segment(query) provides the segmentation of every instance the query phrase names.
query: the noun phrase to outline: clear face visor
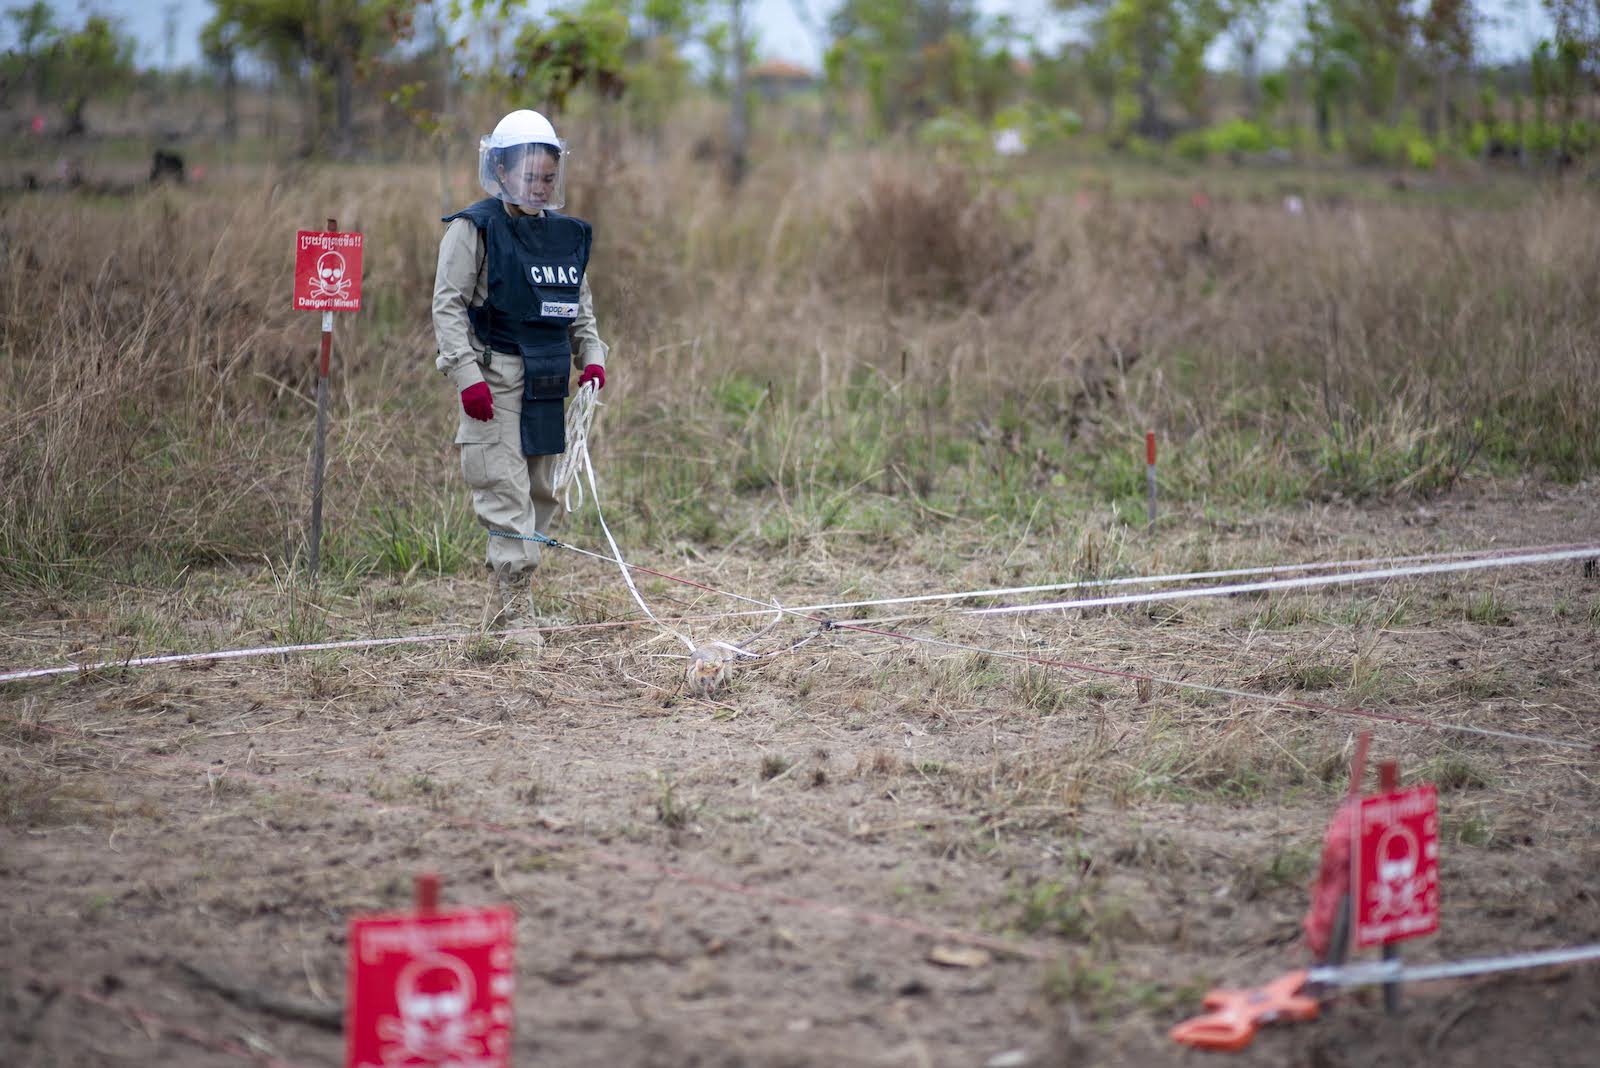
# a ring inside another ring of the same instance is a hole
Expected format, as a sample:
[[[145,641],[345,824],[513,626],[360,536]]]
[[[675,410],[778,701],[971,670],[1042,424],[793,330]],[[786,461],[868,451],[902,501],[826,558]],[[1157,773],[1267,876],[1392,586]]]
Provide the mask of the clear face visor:
[[[480,141],[480,184],[489,195],[530,212],[546,209],[559,210],[565,203],[565,166],[567,154],[563,148],[541,143],[526,143],[497,148],[490,147],[488,137]]]

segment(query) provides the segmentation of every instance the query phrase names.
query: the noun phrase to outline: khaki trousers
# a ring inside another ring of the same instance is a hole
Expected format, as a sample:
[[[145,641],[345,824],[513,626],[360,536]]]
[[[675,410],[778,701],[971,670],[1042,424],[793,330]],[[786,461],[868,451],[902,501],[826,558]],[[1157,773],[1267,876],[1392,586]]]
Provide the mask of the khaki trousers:
[[[494,416],[490,421],[475,420],[461,410],[455,442],[459,446],[462,472],[472,494],[473,507],[480,524],[487,529],[523,534],[546,534],[560,507],[551,484],[557,455],[527,457],[521,452],[520,417],[524,371],[520,357],[494,353],[483,373],[493,398]],[[541,546],[533,541],[487,536],[486,565],[495,572],[511,577],[524,577],[539,564]]]

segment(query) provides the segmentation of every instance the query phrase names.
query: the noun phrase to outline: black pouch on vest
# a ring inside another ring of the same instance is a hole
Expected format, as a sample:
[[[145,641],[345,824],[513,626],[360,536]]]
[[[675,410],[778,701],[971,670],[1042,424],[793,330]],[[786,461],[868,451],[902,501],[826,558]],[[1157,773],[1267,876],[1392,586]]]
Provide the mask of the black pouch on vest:
[[[564,402],[569,393],[571,366],[570,344],[522,348],[524,383],[520,423],[521,448],[525,456],[560,454],[565,451],[564,424]]]

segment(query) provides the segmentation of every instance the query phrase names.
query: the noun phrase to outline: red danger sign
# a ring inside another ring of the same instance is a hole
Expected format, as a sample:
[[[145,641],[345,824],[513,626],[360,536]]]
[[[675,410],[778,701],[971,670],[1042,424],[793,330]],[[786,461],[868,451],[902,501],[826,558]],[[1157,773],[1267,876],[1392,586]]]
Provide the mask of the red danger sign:
[[[355,311],[360,309],[363,237],[362,233],[299,231],[297,235],[294,295],[294,309],[299,310],[328,311]]]
[[[346,1012],[346,1068],[423,1068],[510,1068],[511,1056],[514,912],[508,908],[354,918],[350,928],[349,987]]]
[[[1361,801],[1355,883],[1358,888],[1356,944],[1364,948],[1433,933],[1438,929],[1438,828],[1436,788],[1429,783],[1406,791],[1365,798]]]

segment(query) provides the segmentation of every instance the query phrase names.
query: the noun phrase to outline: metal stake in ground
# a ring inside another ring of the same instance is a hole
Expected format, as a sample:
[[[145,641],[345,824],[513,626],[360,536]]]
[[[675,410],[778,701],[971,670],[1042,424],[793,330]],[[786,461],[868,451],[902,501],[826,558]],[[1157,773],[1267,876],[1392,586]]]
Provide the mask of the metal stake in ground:
[[[309,535],[309,568],[312,581],[316,582],[320,561],[320,546],[329,395],[329,380],[334,312],[359,310],[363,238],[359,233],[338,233],[336,219],[328,218],[326,232],[299,231],[297,237],[294,304],[295,309],[322,311],[322,320],[312,478],[312,501]]]

